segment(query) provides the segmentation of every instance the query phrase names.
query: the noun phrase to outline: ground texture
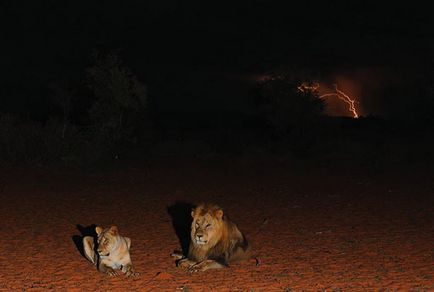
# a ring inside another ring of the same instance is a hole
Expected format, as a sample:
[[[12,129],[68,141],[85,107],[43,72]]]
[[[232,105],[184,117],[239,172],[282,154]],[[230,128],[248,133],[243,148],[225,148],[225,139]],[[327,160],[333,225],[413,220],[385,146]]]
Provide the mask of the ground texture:
[[[424,171],[387,169],[361,170],[332,168],[328,166],[303,166],[277,162],[221,161],[205,161],[193,160],[181,162],[150,162],[144,167],[119,165],[106,170],[56,170],[4,169],[0,177],[0,231],[1,291],[45,291],[50,289],[62,291],[328,291],[434,291],[434,174]],[[260,255],[261,265],[255,266],[254,262],[241,263],[226,269],[190,274],[177,268],[170,252],[181,249],[183,220],[188,220],[189,205],[209,200],[220,204],[246,235]],[[91,224],[106,225],[117,224],[121,234],[132,238],[132,260],[140,276],[136,278],[126,278],[122,275],[114,278],[101,274],[81,256],[77,242]]]

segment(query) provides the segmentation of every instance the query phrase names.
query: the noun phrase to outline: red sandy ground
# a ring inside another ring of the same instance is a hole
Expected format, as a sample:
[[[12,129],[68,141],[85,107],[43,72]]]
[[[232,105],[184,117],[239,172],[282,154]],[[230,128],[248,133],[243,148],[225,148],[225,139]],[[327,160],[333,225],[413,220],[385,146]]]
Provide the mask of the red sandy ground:
[[[96,291],[100,290],[119,291],[434,291],[434,175],[401,171],[389,172],[333,171],[326,168],[281,166],[262,164],[201,162],[155,164],[145,168],[120,167],[105,171],[3,170],[0,179],[1,264],[0,291]],[[169,256],[172,251],[180,248],[180,242],[173,227],[167,208],[179,201],[188,202],[212,201],[219,203],[251,241],[260,255],[262,263],[258,268],[253,262],[241,263],[226,269],[190,274],[175,267],[174,260]],[[76,224],[87,226],[93,224],[107,225],[118,224],[121,234],[132,238],[132,258],[140,277],[127,279],[123,275],[113,278],[101,274],[81,256],[73,240],[73,236],[81,235]]]

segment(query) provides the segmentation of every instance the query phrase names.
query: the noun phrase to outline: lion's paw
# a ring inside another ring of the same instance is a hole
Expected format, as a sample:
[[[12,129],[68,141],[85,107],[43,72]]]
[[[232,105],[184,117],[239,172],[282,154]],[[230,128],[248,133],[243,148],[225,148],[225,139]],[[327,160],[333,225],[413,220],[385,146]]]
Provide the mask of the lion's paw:
[[[117,271],[113,269],[109,268],[111,269],[107,269],[106,274],[112,277],[118,276],[119,275]]]

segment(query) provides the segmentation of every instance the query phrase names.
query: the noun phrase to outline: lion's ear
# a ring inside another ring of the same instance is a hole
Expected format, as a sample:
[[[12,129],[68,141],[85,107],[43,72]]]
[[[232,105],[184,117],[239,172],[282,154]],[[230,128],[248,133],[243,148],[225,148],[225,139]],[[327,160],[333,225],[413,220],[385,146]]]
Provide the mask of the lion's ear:
[[[114,225],[110,227],[110,233],[115,236],[116,235],[118,235],[118,227]]]
[[[100,226],[96,226],[95,229],[95,230],[97,234],[97,235],[101,234],[101,233],[103,230],[104,229]]]
[[[222,219],[223,218],[223,214],[224,214],[222,209],[218,209],[215,213],[215,214],[218,219]]]

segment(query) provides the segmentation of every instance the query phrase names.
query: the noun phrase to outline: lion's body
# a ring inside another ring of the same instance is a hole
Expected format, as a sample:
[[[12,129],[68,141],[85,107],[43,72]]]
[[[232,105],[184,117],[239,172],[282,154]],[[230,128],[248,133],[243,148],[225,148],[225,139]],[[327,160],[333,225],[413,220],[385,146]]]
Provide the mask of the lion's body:
[[[112,226],[112,227],[104,229],[101,227],[96,227],[97,238],[96,253],[95,248],[94,238],[90,236],[83,237],[83,241],[84,251],[86,258],[96,265],[99,271],[111,275],[117,275],[116,270],[120,270],[128,276],[134,276],[138,274],[134,270],[130,256],[130,251],[131,242],[130,238],[119,235],[118,230],[116,226]]]
[[[193,221],[191,227],[191,236],[189,249],[187,258],[182,259],[178,262],[178,266],[185,268],[192,272],[197,271],[204,271],[208,269],[219,268],[225,267],[232,263],[252,258],[251,249],[249,244],[245,237],[238,228],[228,217],[224,215],[222,210],[218,206],[211,204],[203,204],[195,208],[192,212]]]

